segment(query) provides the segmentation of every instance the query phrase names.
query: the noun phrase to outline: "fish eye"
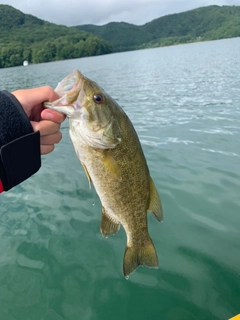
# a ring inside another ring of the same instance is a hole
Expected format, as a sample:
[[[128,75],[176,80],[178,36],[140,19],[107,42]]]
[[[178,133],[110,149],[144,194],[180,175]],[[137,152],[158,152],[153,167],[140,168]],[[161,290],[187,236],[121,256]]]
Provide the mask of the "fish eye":
[[[103,95],[102,95],[98,93],[99,94],[94,94],[93,98],[94,102],[98,104],[102,104],[104,102],[104,98]]]

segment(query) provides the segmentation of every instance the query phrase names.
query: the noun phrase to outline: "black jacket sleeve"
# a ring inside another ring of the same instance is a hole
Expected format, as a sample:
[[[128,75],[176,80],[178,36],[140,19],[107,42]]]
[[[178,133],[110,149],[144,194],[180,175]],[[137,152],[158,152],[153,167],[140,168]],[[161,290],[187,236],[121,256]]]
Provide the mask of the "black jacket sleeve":
[[[19,101],[12,94],[7,91],[0,91],[0,191],[7,191],[18,184],[25,180],[38,171],[41,165],[40,148],[40,132],[33,132],[31,124]]]

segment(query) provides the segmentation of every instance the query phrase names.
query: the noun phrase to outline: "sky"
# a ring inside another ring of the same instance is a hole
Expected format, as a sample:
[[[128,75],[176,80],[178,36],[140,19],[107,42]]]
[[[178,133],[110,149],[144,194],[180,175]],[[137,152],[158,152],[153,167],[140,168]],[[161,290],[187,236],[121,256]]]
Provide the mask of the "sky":
[[[6,4],[10,5],[26,14],[31,14],[41,19],[54,23],[69,26],[73,26],[87,24],[103,25],[109,22],[119,22],[121,21],[131,23],[137,25],[142,25],[155,19],[168,14],[178,13],[200,7],[211,5],[240,5],[240,0],[85,0],[87,1],[79,0],[7,0],[2,0],[0,4]]]

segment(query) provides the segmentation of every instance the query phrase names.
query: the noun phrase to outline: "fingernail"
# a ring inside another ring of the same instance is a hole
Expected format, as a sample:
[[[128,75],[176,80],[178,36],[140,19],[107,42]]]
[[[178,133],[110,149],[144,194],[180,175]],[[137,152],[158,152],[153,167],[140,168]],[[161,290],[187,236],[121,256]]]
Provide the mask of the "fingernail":
[[[44,117],[46,119],[51,120],[53,117],[52,113],[50,112],[45,112]]]

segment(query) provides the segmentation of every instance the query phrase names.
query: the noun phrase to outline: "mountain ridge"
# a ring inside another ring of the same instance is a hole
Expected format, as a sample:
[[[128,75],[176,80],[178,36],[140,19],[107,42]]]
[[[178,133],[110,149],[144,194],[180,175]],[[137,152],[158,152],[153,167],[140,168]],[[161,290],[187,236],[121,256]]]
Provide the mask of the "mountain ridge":
[[[118,33],[118,38],[114,37],[114,32],[109,31],[109,23],[102,26],[90,25],[85,25],[75,26],[75,28],[89,32],[100,36],[107,41],[111,43],[114,51],[125,51],[128,47],[132,50],[162,46],[200,41],[214,40],[226,38],[239,37],[240,35],[240,6],[224,6],[212,5],[210,6],[202,7],[175,14],[170,14],[153,20],[140,26],[119,22],[114,24],[114,31]],[[138,37],[135,36],[138,31]]]
[[[38,63],[77,58],[105,54],[114,52],[112,46],[105,40],[95,35],[86,32],[61,25],[57,25],[40,19],[29,14],[25,14],[11,6],[7,5],[0,5],[0,68],[22,65],[25,59],[31,63]]]
[[[31,15],[25,14],[11,6],[7,5],[0,5],[0,68],[22,65],[23,61],[26,60],[30,63],[37,63],[69,59],[105,54],[116,52],[158,47],[192,42],[213,40],[236,37],[240,37],[240,6],[221,6],[215,5],[203,7],[179,13],[167,15],[153,20],[140,26],[125,22],[113,22],[100,26],[90,24],[69,27],[48,22]]]

